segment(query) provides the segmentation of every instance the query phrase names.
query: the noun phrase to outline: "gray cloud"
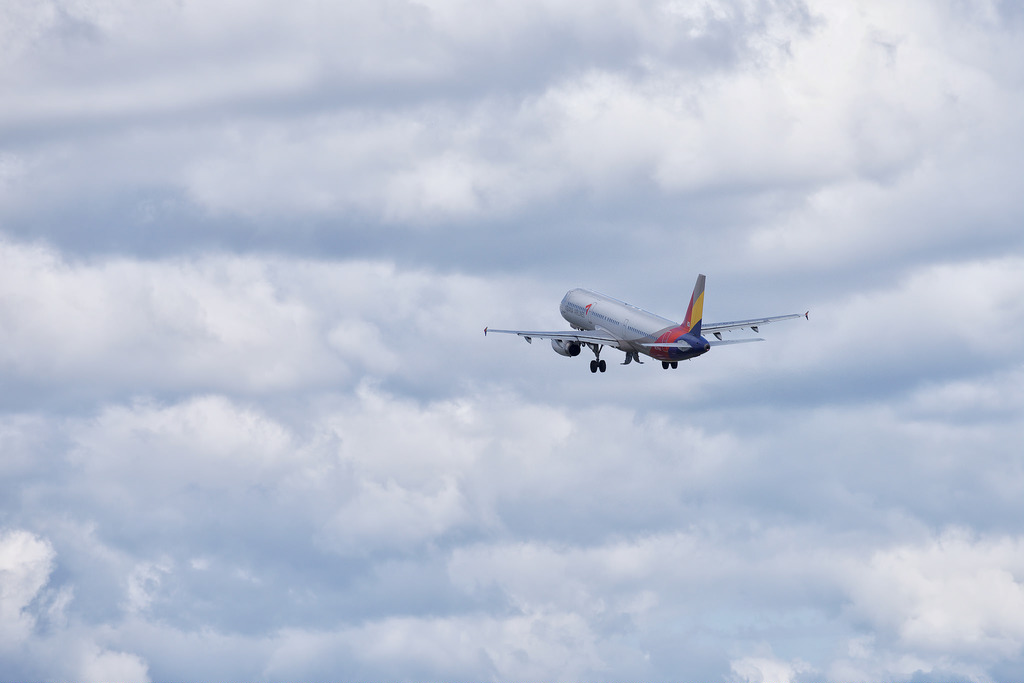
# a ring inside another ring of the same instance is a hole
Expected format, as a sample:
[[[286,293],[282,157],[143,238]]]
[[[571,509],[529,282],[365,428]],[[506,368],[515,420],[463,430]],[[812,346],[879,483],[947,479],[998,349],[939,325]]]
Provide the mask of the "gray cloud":
[[[334,10],[258,5],[242,20],[225,8],[107,6],[106,13],[71,6],[43,14],[94,24],[97,38],[80,42],[39,39],[10,72],[15,99],[7,109],[9,212],[13,234],[37,236],[43,221],[47,238],[82,249],[187,249],[189,244],[334,251],[414,259],[462,268],[475,259],[493,268],[510,249],[531,262],[529,244],[563,250],[627,230],[646,242],[629,255],[637,267],[651,258],[645,246],[721,229],[801,268],[855,251],[860,266],[883,239],[913,223],[948,245],[977,242],[977,224],[965,235],[962,216],[950,215],[949,204],[989,206],[998,223],[981,229],[1005,247],[1020,210],[1008,179],[1019,160],[1006,140],[1016,140],[1017,79],[999,51],[1012,48],[1015,29],[979,16],[957,17],[969,30],[954,30],[922,6],[891,14],[870,6],[842,16],[812,15],[798,5],[769,4],[753,9],[722,2],[691,11],[670,3],[640,9],[616,3],[581,9],[504,3],[485,13],[470,5],[409,6],[353,3]],[[711,34],[729,47],[709,62],[677,54],[675,46],[706,40]],[[91,67],[73,75],[42,58],[58,45]],[[419,93],[403,103],[349,90],[350,77],[391,93]],[[465,83],[478,68],[489,84],[456,97],[437,80]],[[451,259],[431,246],[439,231],[470,245]],[[535,43],[550,34],[564,58],[551,60]],[[920,250],[920,234],[914,240],[890,245],[900,252]],[[77,128],[90,119],[108,126],[88,132]],[[45,133],[16,133],[51,120]],[[838,251],[807,253],[816,241]],[[588,249],[590,259],[605,259],[602,249]],[[78,220],[61,208],[74,205]],[[529,228],[555,224],[556,231]]]
[[[732,681],[892,678],[1014,679],[1022,672],[1022,383],[1021,124],[1020,16],[1006,3],[873,3],[823,9],[796,2],[708,3],[392,2],[321,4],[112,2],[6,2],[0,15],[0,364],[0,650],[7,679],[537,679],[717,678]],[[719,320],[811,310],[811,319],[764,328],[767,343],[720,349],[671,373],[651,363],[592,376],[581,359],[558,358],[543,345],[481,334],[483,327],[562,328],[555,302],[570,286],[592,286],[669,316],[681,317],[696,272],[709,274],[704,316]]]
[[[173,670],[166,648],[203,623],[217,635],[206,643],[211,658],[237,638],[305,653],[293,670],[329,675],[342,650],[369,670],[424,676],[439,674],[518,676],[550,668],[572,651],[566,674],[616,677],[618,664],[586,653],[625,650],[616,661],[650,672],[671,670],[685,660],[658,634],[681,618],[687,630],[722,624],[703,636],[706,673],[725,667],[737,646],[775,641],[797,613],[854,644],[902,633],[891,620],[917,621],[919,610],[947,610],[927,592],[893,617],[881,590],[899,591],[903,578],[887,569],[905,556],[890,544],[929,547],[931,528],[952,529],[949,553],[982,553],[977,561],[1013,577],[1016,527],[1021,511],[1013,444],[1020,429],[1011,413],[1000,426],[989,418],[981,441],[976,424],[922,425],[920,396],[909,400],[905,417],[882,408],[856,407],[777,414],[757,427],[709,428],[668,413],[624,413],[607,408],[580,410],[528,403],[516,396],[478,396],[421,404],[366,389],[296,423],[215,396],[164,406],[139,403],[48,427],[63,434],[52,468],[38,461],[27,469],[9,525],[30,525],[64,553],[66,589],[74,588],[73,606],[91,612],[117,606],[103,618],[116,629],[111,651],[144,653],[155,678]],[[1014,612],[990,611],[983,601],[970,614],[994,643],[949,656],[940,630],[884,641],[885,652],[913,651],[923,672],[941,665],[961,672],[1015,655]],[[817,672],[855,664],[804,650],[800,659]],[[472,632],[483,654],[466,659],[447,655]],[[183,633],[147,640],[133,624],[139,621]],[[539,630],[556,636],[551,652],[525,634]],[[282,656],[263,659],[260,671],[281,672]],[[955,529],[991,529],[979,543]],[[4,431],[36,433],[33,422],[22,420]],[[1003,560],[986,550],[990,543],[1011,548]],[[359,646],[391,634],[383,651]],[[408,649],[410,639],[434,643],[428,650]],[[1016,594],[1012,577],[995,587]],[[403,600],[384,597],[397,588]]]

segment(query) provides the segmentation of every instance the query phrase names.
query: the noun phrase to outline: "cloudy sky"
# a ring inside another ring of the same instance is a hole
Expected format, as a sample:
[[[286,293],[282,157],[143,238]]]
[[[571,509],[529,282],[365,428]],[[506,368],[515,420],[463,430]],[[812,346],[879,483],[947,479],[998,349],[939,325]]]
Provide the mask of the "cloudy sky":
[[[1024,673],[1024,11],[1012,0],[801,2],[797,0],[344,0],[5,0],[0,6],[0,655],[3,680],[662,680],[755,681],[1020,679]],[[603,376],[541,344],[482,335],[483,326],[563,329],[556,305],[567,288],[587,285],[678,320],[698,272],[707,273],[706,320],[812,311],[809,319],[764,328],[767,343],[721,348],[670,373],[652,362],[624,367],[613,350]]]

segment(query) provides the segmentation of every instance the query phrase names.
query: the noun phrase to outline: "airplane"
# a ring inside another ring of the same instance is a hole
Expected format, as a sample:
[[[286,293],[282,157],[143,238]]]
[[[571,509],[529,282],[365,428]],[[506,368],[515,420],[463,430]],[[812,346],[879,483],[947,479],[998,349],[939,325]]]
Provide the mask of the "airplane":
[[[722,332],[749,328],[757,334],[761,325],[802,317],[809,320],[809,312],[726,322],[706,324],[701,320],[706,276],[699,273],[683,323],[677,323],[627,303],[591,290],[578,288],[567,291],[560,304],[560,313],[573,329],[569,331],[537,331],[484,329],[484,333],[516,334],[531,343],[534,338],[549,339],[555,352],[566,357],[578,356],[585,345],[594,353],[595,359],[590,362],[590,371],[604,373],[608,365],[599,355],[605,345],[625,352],[624,366],[634,362],[643,364],[639,356],[643,354],[660,361],[664,369],[677,368],[679,361],[695,358],[709,351],[712,346],[765,341],[761,338],[722,339]],[[710,334],[714,339],[706,339],[704,334]]]

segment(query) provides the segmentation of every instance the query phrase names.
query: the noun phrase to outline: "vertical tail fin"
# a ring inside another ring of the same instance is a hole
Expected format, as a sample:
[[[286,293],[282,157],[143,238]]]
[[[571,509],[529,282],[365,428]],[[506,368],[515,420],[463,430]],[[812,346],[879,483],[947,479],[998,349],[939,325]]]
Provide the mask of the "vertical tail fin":
[[[689,329],[689,333],[700,336],[701,332],[703,301],[705,285],[705,274],[699,274],[697,278],[687,311],[684,323]]]

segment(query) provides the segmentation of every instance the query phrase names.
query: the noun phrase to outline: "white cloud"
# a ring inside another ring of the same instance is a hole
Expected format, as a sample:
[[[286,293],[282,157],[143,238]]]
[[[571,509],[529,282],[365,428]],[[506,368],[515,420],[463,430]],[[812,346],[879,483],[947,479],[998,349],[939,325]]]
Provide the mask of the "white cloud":
[[[453,619],[435,620],[401,619],[372,624],[355,635],[355,644],[370,662],[411,662],[430,671],[447,671],[473,667],[470,671],[483,669],[500,678],[532,679],[550,676],[561,679],[579,678],[602,670],[605,665],[594,634],[587,622],[574,614],[544,613],[518,616],[506,619]]]
[[[76,676],[76,680],[99,683],[115,680],[129,681],[141,681],[147,683],[151,680],[148,675],[148,665],[138,656],[128,653],[92,648],[85,653],[80,669]]]
[[[466,311],[482,311],[497,285],[475,278],[398,270],[384,263],[329,264],[295,259],[221,256],[153,261],[114,259],[91,262],[70,262],[45,247],[0,243],[0,316],[0,372],[41,388],[72,381],[93,397],[125,392],[224,390],[258,394],[298,387],[353,386],[362,374],[374,376],[415,376],[445,372],[450,347],[464,346],[466,337],[478,338],[485,322],[466,316]]]
[[[860,282],[836,299],[830,291],[818,296],[808,288],[801,302],[811,309],[810,321],[781,324],[764,329],[765,344],[751,345],[740,353],[730,348],[716,354],[716,364],[708,368],[710,376],[701,380],[722,381],[719,373],[784,381],[786,376],[823,374],[861,386],[871,377],[878,392],[911,391],[927,377],[931,384],[950,381],[979,366],[1010,368],[1021,361],[1018,339],[1024,327],[1024,282],[1021,259],[1014,254],[991,259],[934,263],[908,270],[897,282]]]
[[[374,482],[361,482],[357,493],[328,523],[325,529],[326,544],[344,555],[364,555],[381,549],[394,548],[408,552],[424,541],[428,541],[469,520],[462,497],[454,480],[446,479],[438,491],[418,492],[403,488],[390,479],[382,485]]]
[[[55,181],[68,193],[100,174],[104,188],[133,183],[139,175],[185,190],[191,198],[215,212],[279,221],[290,214],[357,215],[374,222],[436,225],[508,215],[578,192],[623,196],[638,183],[652,183],[667,196],[723,188],[797,192],[811,201],[806,210],[763,225],[752,246],[786,252],[794,239],[838,245],[864,240],[865,227],[841,215],[845,197],[861,192],[870,203],[878,180],[909,175],[912,189],[934,198],[951,162],[973,171],[989,155],[1004,159],[1005,134],[1017,136],[1014,120],[999,113],[1013,109],[1017,96],[990,56],[992,27],[953,32],[931,4],[915,3],[896,11],[884,3],[816,9],[812,19],[799,6],[780,2],[755,9],[741,4],[707,3],[692,17],[669,6],[638,7],[613,1],[584,9],[546,3],[502,3],[483,12],[469,2],[386,9],[360,3],[334,8],[256,4],[240,22],[229,2],[196,8],[102,12],[123,18],[97,30],[115,46],[153,66],[128,75],[118,68],[101,83],[25,85],[26,95],[6,108],[13,124],[44,119],[104,118],[210,109],[226,103],[296,98],[298,102],[380,79],[396,88],[452,70],[455,84],[477,57],[490,64],[495,52],[538,72],[525,90],[510,93],[473,87],[473,97],[417,98],[401,108],[348,96],[289,118],[238,116],[225,125],[204,116],[187,130],[154,122],[133,133],[131,150],[107,139],[98,147],[37,146],[29,156],[33,173],[24,191],[52,191]],[[609,39],[623,46],[628,62],[543,72],[528,63],[538,35],[574,36],[588,55]],[[723,51],[736,50],[738,62],[720,56],[722,69],[695,69],[678,46],[707,36],[709,24],[722,28]],[[209,54],[230,26],[234,53],[214,55],[201,66],[190,53]],[[93,156],[112,157],[120,161],[96,170]],[[150,150],[146,167],[136,163],[139,147]],[[924,164],[926,182],[919,188],[912,178]],[[400,39],[412,57],[387,48]],[[929,174],[927,160],[940,162],[939,175]],[[1013,50],[1001,32],[993,44]],[[818,233],[824,221],[833,226],[825,239]],[[352,71],[337,84],[336,69]],[[995,191],[1000,204],[1007,198],[1006,188]],[[883,191],[886,205],[900,200]]]
[[[367,667],[389,676],[477,678],[481,677],[531,679],[546,677],[577,678],[602,675],[609,667],[595,633],[586,621],[571,613],[547,612],[497,618],[482,616],[435,618],[399,617],[370,622],[354,628],[331,632],[286,631],[270,643],[271,653],[264,672],[272,678],[288,677],[292,671],[317,670],[309,665],[334,661],[340,651],[346,654],[342,666],[351,671]]]
[[[921,654],[940,653],[983,660],[1018,657],[1024,645],[1024,540],[1016,536],[977,537],[963,530],[950,530],[937,538],[877,551],[865,565],[850,573],[847,578],[854,610],[881,628],[894,633],[899,643]]]
[[[8,529],[0,533],[0,649],[7,663],[5,674],[28,678],[93,681],[128,680],[149,681],[147,663],[137,655],[103,648],[96,642],[110,636],[100,630],[91,634],[76,623],[70,625],[67,614],[72,599],[70,587],[57,590],[48,588],[57,558],[53,545],[46,539],[23,529]]]
[[[130,613],[143,612],[149,608],[153,600],[154,593],[160,589],[162,576],[170,572],[172,568],[170,562],[166,559],[162,562],[145,562],[138,564],[128,577],[127,584],[127,599],[126,610]]]
[[[828,553],[846,556],[842,546],[809,558],[806,545],[822,546],[819,529],[784,529],[812,509],[825,527],[843,530],[850,519],[866,534],[907,533],[923,518],[939,525],[964,519],[936,502],[954,479],[967,509],[989,519],[1017,510],[1021,479],[1011,456],[1012,380],[997,374],[912,388],[900,403],[815,407],[786,418],[763,407],[731,409],[720,393],[757,375],[736,368],[764,362],[755,355],[705,359],[685,376],[617,374],[603,388],[635,392],[637,377],[652,379],[652,407],[673,401],[689,410],[627,406],[593,394],[593,377],[548,351],[506,339],[519,367],[487,373],[493,386],[449,384],[444,398],[422,401],[365,381],[349,391],[292,399],[297,409],[259,398],[191,393],[179,401],[129,400],[100,407],[87,419],[23,415],[5,420],[0,435],[20,456],[13,473],[51,485],[32,484],[13,501],[48,518],[63,508],[98,530],[120,529],[132,540],[123,548],[86,542],[67,557],[88,587],[100,572],[116,578],[109,591],[125,611],[144,619],[164,619],[193,590],[190,566],[231,595],[255,585],[272,604],[293,591],[290,562],[268,567],[258,542],[282,527],[298,544],[298,562],[324,562],[321,552],[376,568],[388,556],[422,569],[427,556],[446,558],[434,579],[476,604],[499,596],[520,615],[508,621],[485,615],[495,641],[467,660],[410,654],[392,670],[444,673],[443,660],[472,673],[542,671],[561,655],[529,640],[536,624],[565,631],[639,670],[666,670],[672,660],[651,634],[671,625],[686,604],[695,618],[731,620],[755,601],[765,614],[797,604],[817,616],[822,594],[834,598],[837,571]],[[465,311],[487,311],[494,300],[504,318],[527,326],[543,306],[542,287],[532,282],[523,299],[503,295],[520,283],[405,271],[383,264],[326,265],[282,258],[207,258],[200,261],[65,263],[45,249],[9,247],[8,256],[37,302],[27,319],[75,322],[72,311],[119,302],[122,280],[152,283],[167,321],[196,320],[205,303],[247,297],[255,321],[268,310],[296,310],[305,336],[377,376],[429,379],[450,371],[444,361],[417,360],[415,373],[396,360],[413,347],[387,346],[380,361],[358,340],[427,339],[456,345],[471,335],[482,340],[459,364],[486,363],[499,339],[483,339]],[[986,344],[970,339],[976,352],[1012,357],[1018,286],[1013,259],[933,267],[855,298],[771,343],[778,378],[809,362],[834,370],[850,350],[848,322],[874,310],[898,337],[951,311],[971,311],[978,328],[1009,323]],[[375,614],[377,628],[462,643],[477,631],[471,618]],[[977,652],[946,660],[903,640],[909,655],[886,643],[884,672],[977,670]],[[19,323],[11,337],[27,353],[62,352],[63,339]],[[523,379],[537,400],[508,392],[507,377],[533,365],[564,378],[558,388]],[[220,325],[210,348],[228,360],[252,329],[241,322]],[[338,656],[325,644],[305,669],[283,653],[268,670],[315,671]],[[104,642],[100,652],[137,652],[151,663],[158,646],[119,638]],[[147,337],[132,299],[112,318],[137,339]],[[830,662],[818,655],[815,670],[867,670],[861,658]],[[731,650],[735,676],[751,678],[760,669]],[[73,483],[74,494],[50,511],[30,501],[47,500]],[[967,420],[973,402],[960,395],[968,385],[989,407]],[[641,642],[625,645],[608,625],[636,629]],[[194,353],[190,335],[166,346],[172,355]],[[388,658],[353,656],[371,671],[382,671]],[[302,592],[333,596],[339,588],[316,583]],[[347,625],[345,638],[328,628],[325,642],[356,642]],[[570,672],[620,671],[605,657],[606,668],[569,667]],[[551,391],[577,397],[579,408],[551,399]],[[224,367],[227,388],[247,365]],[[161,377],[140,360],[145,387]],[[225,601],[205,607],[231,623]],[[741,584],[748,591],[744,609],[731,597]],[[92,363],[108,357],[102,343],[93,344]],[[757,520],[754,532],[741,531],[749,514]],[[742,551],[752,532],[765,540]],[[179,291],[205,293],[189,304]],[[53,304],[67,293],[81,304]],[[771,628],[757,632],[754,643],[768,639]],[[383,571],[379,590],[396,580]],[[189,607],[180,619],[203,619]],[[318,642],[315,628],[296,631]],[[67,545],[72,530],[52,536]],[[726,627],[722,641],[741,637]]]
[[[102,644],[99,663],[129,666],[142,661],[161,673],[184,651],[196,649],[168,616],[187,608],[180,595],[205,595],[202,585],[214,585],[226,597],[253,587],[278,610],[310,598],[328,605],[348,591],[404,591],[412,576],[425,593],[454,591],[461,596],[438,614],[378,613],[351,623],[343,610],[319,628],[292,626],[235,637],[229,624],[209,630],[203,657],[232,652],[274,677],[297,672],[309,678],[340,664],[390,675],[531,677],[547,672],[586,677],[678,669],[678,648],[662,644],[661,633],[719,623],[710,645],[739,681],[784,675],[795,680],[811,666],[820,671],[873,671],[879,675],[912,675],[914,671],[976,671],[1016,652],[1013,594],[1019,589],[1013,537],[975,543],[955,536],[890,550],[881,539],[921,528],[888,508],[909,503],[905,496],[864,502],[876,475],[854,440],[871,423],[870,442],[891,441],[877,456],[890,460],[905,447],[896,417],[856,408],[808,414],[796,434],[788,424],[757,435],[720,434],[672,424],[669,418],[593,409],[554,409],[499,395],[422,404],[366,388],[309,410],[302,420],[254,410],[219,396],[166,405],[112,406],[94,418],[67,420],[61,428],[72,453],[67,479],[49,485],[76,491],[69,507],[33,508],[38,487],[22,503],[66,545],[66,533],[49,519],[75,509],[108,535],[145,533],[159,520],[154,555],[138,549],[109,556],[93,542],[67,554],[68,569],[83,590],[98,579],[91,572],[115,575],[123,611],[81,642]],[[857,649],[876,652],[882,663],[870,669],[867,656],[782,658],[764,655],[760,644],[780,645],[778,624],[813,623],[853,639],[865,618],[883,643]],[[379,587],[359,572],[337,586],[304,577],[299,565],[325,562],[320,547],[348,562],[363,562],[382,583]],[[294,558],[269,565],[230,547],[267,538],[269,521],[291,530]],[[948,476],[924,478],[901,456],[882,474],[898,487],[914,479],[928,498]],[[809,460],[808,451],[787,458],[772,439],[791,445],[810,438],[847,445]],[[951,426],[944,450],[928,453],[928,460],[956,468],[961,436]],[[196,601],[230,623],[230,600]],[[819,510],[816,523],[779,511],[795,504]],[[393,574],[386,568],[396,560],[409,568]],[[36,429],[23,419],[7,429]],[[705,662],[696,671],[719,671]]]
[[[337,678],[517,678],[801,680],[820,673],[834,679],[1019,678],[1024,635],[1021,629],[1021,332],[1021,18],[1004,3],[863,2],[817,7],[790,0],[681,2],[502,0],[484,5],[463,0],[318,2],[14,1],[0,6],[0,130],[0,453],[2,646],[12,679]],[[768,343],[723,349],[671,373],[646,363],[591,376],[584,363],[481,329],[561,327],[555,302],[569,286],[594,286],[663,312],[681,314],[696,270],[713,277],[707,313],[724,319],[811,309],[811,319],[765,329]]]
[[[805,663],[798,660],[789,662],[768,656],[747,656],[730,662],[734,680],[746,683],[791,683],[798,674],[808,671],[810,667]]]
[[[938,423],[946,423],[978,420],[984,416],[1005,415],[1012,421],[1014,417],[1024,414],[1024,365],[1004,370],[993,376],[981,377],[924,385],[909,397],[903,412],[906,416]],[[1024,437],[1024,425],[1020,425],[1018,430]]]
[[[293,455],[296,448],[290,433],[278,423],[255,410],[235,405],[219,396],[193,398],[181,404],[162,406],[141,402],[128,406],[113,406],[91,420],[74,423],[71,429],[74,447],[68,454],[69,461],[100,482],[110,474],[120,477],[128,476],[157,489],[174,488],[201,481],[208,485],[224,486],[258,480],[281,467],[283,461]]]
[[[322,344],[313,313],[299,301],[279,298],[261,262],[231,259],[194,263],[182,262],[147,263],[117,259],[96,265],[70,264],[48,249],[0,244],[0,288],[3,292],[3,354],[0,361],[9,373],[45,383],[71,378],[94,379],[102,385],[174,385],[230,382],[254,389],[284,386],[306,377],[343,378],[346,368]]]
[[[15,652],[31,635],[37,619],[27,609],[46,584],[52,571],[55,553],[51,544],[28,531],[7,529],[0,533],[0,648],[8,652]]]

